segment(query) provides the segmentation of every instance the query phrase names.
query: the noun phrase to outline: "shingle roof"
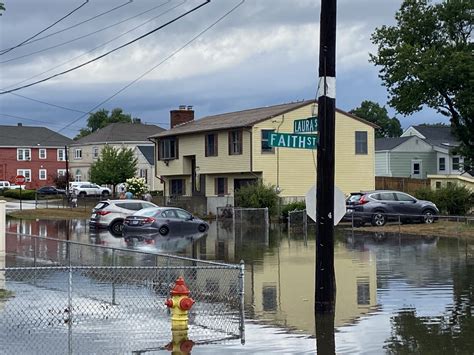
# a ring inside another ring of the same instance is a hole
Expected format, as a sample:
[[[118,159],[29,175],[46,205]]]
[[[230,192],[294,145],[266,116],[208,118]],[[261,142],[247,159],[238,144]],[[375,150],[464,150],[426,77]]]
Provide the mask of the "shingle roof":
[[[103,128],[96,131],[89,135],[78,140],[73,144],[103,143],[135,141],[147,141],[147,138],[152,135],[164,131],[164,129],[156,125],[150,125],[138,123],[112,123]]]
[[[137,146],[137,147],[144,156],[150,165],[154,165],[154,153],[155,151],[154,146]]]
[[[408,140],[414,137],[412,136],[408,136],[406,137],[382,138],[379,138],[375,139],[375,151],[380,151],[391,150]]]
[[[438,127],[418,125],[419,126],[412,126],[427,139],[424,139],[430,144],[440,146],[446,148],[458,146],[459,142],[453,134],[450,126],[442,127]]]
[[[234,128],[249,127],[261,121],[286,113],[315,102],[315,100],[306,100],[302,101],[289,103],[265,107],[256,108],[204,117],[200,119],[191,121],[173,128],[169,130],[156,134],[150,137],[161,137],[186,134],[209,131],[230,129]],[[374,127],[379,127],[369,122],[341,110],[337,109],[337,111],[353,118]]]
[[[7,147],[30,147],[35,146],[58,147],[62,147],[69,144],[73,141],[69,138],[53,131],[45,127],[21,126],[12,126],[0,125],[0,146]]]

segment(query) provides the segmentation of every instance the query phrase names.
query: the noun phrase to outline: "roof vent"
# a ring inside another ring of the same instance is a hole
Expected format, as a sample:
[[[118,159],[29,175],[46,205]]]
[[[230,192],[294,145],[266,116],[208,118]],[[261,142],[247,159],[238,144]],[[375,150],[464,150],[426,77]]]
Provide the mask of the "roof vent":
[[[22,123],[17,123],[18,128],[19,127],[22,127]]]
[[[192,110],[193,108],[193,106],[189,105],[187,106],[187,110]]]
[[[179,110],[186,110],[186,105],[179,105]]]

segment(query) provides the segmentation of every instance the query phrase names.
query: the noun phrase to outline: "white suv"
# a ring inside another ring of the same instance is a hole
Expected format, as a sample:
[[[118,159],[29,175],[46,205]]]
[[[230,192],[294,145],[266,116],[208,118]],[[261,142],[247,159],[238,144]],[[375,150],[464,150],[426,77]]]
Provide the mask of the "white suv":
[[[73,186],[73,190],[75,194],[81,197],[90,196],[101,196],[106,197],[110,195],[112,191],[108,188],[99,186],[100,185],[85,182],[85,183],[80,184]]]
[[[119,236],[122,232],[124,218],[143,208],[156,207],[158,206],[150,202],[140,200],[128,199],[120,199],[118,200],[107,200],[101,201],[93,208],[91,217],[89,221],[90,226],[99,228],[101,227],[105,228],[109,227],[112,233]]]

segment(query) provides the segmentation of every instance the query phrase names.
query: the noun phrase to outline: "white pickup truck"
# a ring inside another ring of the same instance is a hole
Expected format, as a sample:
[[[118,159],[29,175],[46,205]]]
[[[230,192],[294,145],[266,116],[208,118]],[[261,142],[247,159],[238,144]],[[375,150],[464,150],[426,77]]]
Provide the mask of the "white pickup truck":
[[[0,189],[24,189],[24,185],[16,185],[12,184],[8,181],[0,181]]]

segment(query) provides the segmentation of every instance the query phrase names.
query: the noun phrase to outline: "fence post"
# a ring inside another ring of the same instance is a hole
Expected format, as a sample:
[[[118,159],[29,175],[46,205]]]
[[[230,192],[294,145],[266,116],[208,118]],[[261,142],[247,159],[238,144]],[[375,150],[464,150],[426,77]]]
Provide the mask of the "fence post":
[[[116,258],[115,251],[116,250],[112,249],[112,266],[114,271],[112,283],[112,304],[115,305],[116,305],[116,298],[115,281],[115,277],[116,267],[115,269],[116,264],[115,260]]]
[[[270,230],[269,223],[269,211],[267,206],[265,209],[265,230],[266,236],[265,234],[266,239],[265,240],[267,244],[269,241],[269,228]],[[242,223],[241,224],[242,226]]]
[[[239,326],[241,342],[243,345],[245,342],[245,327],[244,308],[245,304],[244,303],[244,281],[245,265],[243,260],[240,261],[239,278],[239,285],[240,307],[240,322]]]
[[[5,218],[6,212],[6,201],[0,199],[0,268],[4,268],[5,266],[6,259],[5,255],[6,251],[6,216]],[[0,290],[5,288],[5,273],[2,271],[0,274]]]

